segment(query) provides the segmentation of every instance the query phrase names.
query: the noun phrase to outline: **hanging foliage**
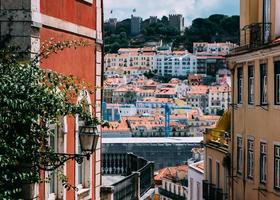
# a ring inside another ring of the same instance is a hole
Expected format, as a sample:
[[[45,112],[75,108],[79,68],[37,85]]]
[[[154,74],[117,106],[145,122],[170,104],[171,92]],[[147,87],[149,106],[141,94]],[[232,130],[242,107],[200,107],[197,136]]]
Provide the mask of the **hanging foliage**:
[[[86,89],[89,91],[90,86],[73,76],[67,76],[49,70],[45,70],[39,67],[39,60],[47,59],[50,54],[59,52],[66,48],[76,48],[88,45],[82,41],[73,41],[55,42],[51,40],[42,46],[42,52],[31,59],[25,59],[31,56],[28,52],[21,52],[20,49],[13,47],[0,48],[0,150],[0,199],[18,199],[22,198],[22,188],[26,185],[40,182],[40,166],[46,161],[42,155],[52,155],[53,151],[48,144],[48,139],[51,133],[46,124],[53,124],[58,123],[61,116],[71,115],[73,116],[78,115],[92,124],[98,125],[102,123],[98,119],[83,111],[82,105],[77,104],[77,97],[82,89]],[[47,158],[49,163],[55,163],[56,156],[51,156]],[[64,185],[66,181],[66,178],[64,178]]]

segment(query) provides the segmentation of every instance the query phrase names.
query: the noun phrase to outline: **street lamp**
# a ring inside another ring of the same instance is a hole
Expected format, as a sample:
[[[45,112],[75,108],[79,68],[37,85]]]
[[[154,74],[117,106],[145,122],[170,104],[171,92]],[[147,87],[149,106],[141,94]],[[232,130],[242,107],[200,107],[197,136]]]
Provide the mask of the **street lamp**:
[[[86,157],[88,161],[90,159],[90,155],[95,151],[98,141],[99,137],[100,137],[96,126],[94,125],[84,125],[86,126],[81,126],[79,129],[79,140],[81,148],[81,154],[77,154],[57,153],[53,153],[39,152],[39,155],[41,160],[39,168],[42,170],[47,171],[52,171],[58,168],[63,165],[66,161],[71,160],[75,160],[80,165],[83,161],[84,157]]]
[[[79,134],[79,138],[81,146],[81,150],[86,154],[87,158],[88,160],[89,158],[91,153],[92,154],[96,148],[99,137],[98,130],[97,132],[97,127],[93,125],[87,125],[89,126],[84,126],[80,127]]]

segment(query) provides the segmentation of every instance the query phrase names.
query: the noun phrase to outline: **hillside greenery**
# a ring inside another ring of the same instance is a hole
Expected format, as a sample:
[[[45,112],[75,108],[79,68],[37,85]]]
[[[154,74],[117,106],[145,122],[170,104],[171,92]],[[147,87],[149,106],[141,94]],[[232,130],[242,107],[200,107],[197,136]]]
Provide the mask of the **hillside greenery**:
[[[205,18],[197,18],[193,20],[191,25],[185,29],[184,33],[181,33],[171,26],[169,22],[168,17],[164,16],[155,23],[150,24],[148,19],[144,20],[141,25],[141,33],[135,37],[130,34],[130,28],[131,20],[127,19],[117,23],[116,30],[112,31],[108,23],[105,23],[105,51],[108,53],[116,53],[119,48],[136,47],[140,47],[144,46],[146,42],[154,42],[162,40],[164,44],[170,44],[173,49],[187,49],[192,52],[192,46],[193,42],[224,42],[228,41],[238,43],[239,39],[239,16],[228,16],[219,14],[215,14]]]

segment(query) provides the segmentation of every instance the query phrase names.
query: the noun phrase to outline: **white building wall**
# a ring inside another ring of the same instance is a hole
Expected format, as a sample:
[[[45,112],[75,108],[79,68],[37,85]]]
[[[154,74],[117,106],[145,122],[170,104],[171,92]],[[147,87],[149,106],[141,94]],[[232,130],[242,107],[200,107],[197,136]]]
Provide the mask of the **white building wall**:
[[[208,98],[208,112],[212,114],[216,114],[218,110],[224,110],[228,109],[228,105],[230,101],[231,97],[230,92],[213,92],[209,91]],[[217,106],[216,102],[220,102]]]
[[[155,64],[155,68],[157,71],[158,75],[165,76],[176,76],[174,77],[181,76],[186,76],[189,74],[196,74],[197,72],[197,58],[193,54],[187,53],[184,55],[174,55],[170,54],[164,55],[157,55],[156,57]]]
[[[124,117],[136,116],[137,114],[137,110],[135,106],[133,105],[124,105],[119,107],[119,111],[121,116]]]
[[[202,195],[202,182],[204,179],[204,174],[200,172],[199,172],[191,167],[192,165],[197,164],[195,163],[193,164],[192,163],[188,169],[188,184],[189,188],[188,196],[188,200],[203,200]],[[202,162],[204,161],[199,161]]]

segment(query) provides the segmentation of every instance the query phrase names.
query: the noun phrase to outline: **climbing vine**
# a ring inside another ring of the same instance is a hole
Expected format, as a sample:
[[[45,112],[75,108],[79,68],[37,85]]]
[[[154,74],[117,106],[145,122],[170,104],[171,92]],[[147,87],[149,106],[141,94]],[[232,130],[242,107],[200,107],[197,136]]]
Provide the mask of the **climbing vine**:
[[[43,59],[47,59],[50,54],[58,53],[66,48],[78,48],[89,45],[82,41],[71,41],[55,42],[51,40],[42,45],[41,53],[31,57],[28,51],[22,52],[19,48],[13,47],[1,47],[0,50],[0,154],[0,199],[21,199],[23,194],[23,186],[29,184],[38,183],[42,181],[40,177],[40,166],[46,161],[40,157],[41,153],[46,153],[50,155],[54,153],[48,142],[48,138],[52,134],[47,125],[48,124],[57,124],[62,116],[72,115],[73,116],[78,115],[88,122],[96,125],[103,124],[98,118],[93,117],[83,109],[83,105],[77,104],[77,97],[82,89],[86,89],[87,91],[94,92],[89,90],[90,86],[81,80],[73,76],[66,76],[53,71],[40,68],[39,64]],[[68,189],[72,189],[67,182],[67,178],[62,176],[64,186]],[[55,163],[56,156],[48,158],[48,162]]]

